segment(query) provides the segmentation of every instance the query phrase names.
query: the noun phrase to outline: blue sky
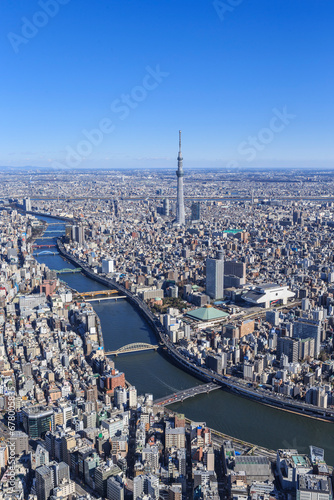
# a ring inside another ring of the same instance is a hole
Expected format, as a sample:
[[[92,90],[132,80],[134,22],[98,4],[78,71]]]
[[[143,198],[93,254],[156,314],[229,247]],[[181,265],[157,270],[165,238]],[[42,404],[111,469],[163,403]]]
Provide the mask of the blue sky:
[[[333,27],[334,3],[328,0],[185,0],[23,0],[2,0],[0,10],[2,22],[0,52],[2,71],[0,82],[1,115],[0,126],[0,165],[22,166],[141,167],[175,167],[180,128],[183,134],[184,167],[269,166],[334,167],[333,136],[334,42]]]

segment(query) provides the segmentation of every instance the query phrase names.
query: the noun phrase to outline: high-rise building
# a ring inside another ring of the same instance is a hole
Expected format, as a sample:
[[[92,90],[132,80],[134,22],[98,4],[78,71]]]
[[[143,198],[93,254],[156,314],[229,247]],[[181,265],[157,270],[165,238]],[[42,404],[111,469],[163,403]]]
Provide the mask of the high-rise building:
[[[49,464],[49,453],[47,449],[42,446],[43,445],[38,444],[36,450],[35,454],[32,457],[32,463],[34,462],[35,467],[36,469],[41,466],[44,465],[48,466]]]
[[[205,465],[207,470],[210,471],[214,471],[215,469],[215,458],[214,451],[212,447],[207,447],[205,451],[204,452],[204,465]]]
[[[224,292],[224,260],[222,251],[218,251],[217,257],[216,259],[208,258],[206,261],[206,293],[211,299],[223,298]]]
[[[36,491],[38,500],[48,500],[50,496],[51,492],[54,487],[54,483],[53,476],[51,469],[45,465],[44,465],[36,469]]]
[[[287,337],[281,337],[278,339],[277,348],[277,359],[280,360],[282,354],[283,354],[289,357],[288,358],[289,363],[297,363],[298,361],[299,348],[299,344],[298,340],[293,338]]]
[[[22,413],[23,426],[26,433],[32,438],[36,438],[41,437],[48,431],[53,430],[53,417],[54,413],[52,409],[45,408],[38,406],[34,406],[32,407],[28,407],[23,410]]]
[[[191,206],[191,220],[194,221],[200,221],[201,215],[201,206],[200,202],[193,202]]]
[[[69,451],[70,449],[75,447],[76,444],[75,435],[74,431],[71,431],[71,432],[61,437],[61,452],[62,460],[66,462],[69,466],[71,462],[70,459],[70,455]]]
[[[182,485],[180,484],[174,484],[171,486],[170,487],[168,495],[168,500],[181,500],[182,498]]]
[[[304,339],[313,338],[315,343],[315,356],[318,356],[320,352],[321,327],[321,321],[317,320],[313,320],[304,318],[301,319],[293,323],[293,337],[299,339]]]
[[[141,475],[137,476],[133,479],[133,499],[136,500],[144,493],[144,477]]]
[[[31,211],[31,202],[30,198],[26,198],[25,200],[24,198],[23,206],[24,210],[28,212]]]
[[[79,245],[82,245],[84,243],[85,239],[85,234],[84,227],[80,225],[76,225],[72,226],[72,240],[73,240],[79,243]]]
[[[158,477],[151,474],[147,475],[140,475],[135,477],[133,481],[133,499],[136,500],[141,497],[143,493],[149,495],[153,499],[158,499],[159,495],[159,481]]]
[[[117,481],[117,479],[113,477],[109,477],[107,481],[107,496],[108,500],[124,500],[124,487],[121,483]]]
[[[170,427],[165,429],[165,447],[168,448],[176,447],[177,448],[184,448],[185,446],[185,429],[184,427],[180,427],[174,428]]]
[[[115,199],[111,201],[111,210],[113,210],[114,214],[115,217],[117,218],[119,214],[119,211],[118,200]]]
[[[302,225],[303,223],[303,215],[302,211],[298,210],[294,210],[293,213],[293,224],[296,225]]]
[[[177,177],[177,196],[176,219],[176,223],[180,225],[185,225],[185,210],[184,203],[183,180],[184,175],[183,168],[183,159],[181,151],[181,131],[179,131],[179,152],[177,160],[178,160],[178,169],[176,173]]]
[[[128,394],[129,392],[129,407],[132,408],[137,408],[137,391],[135,387],[133,386],[132,385],[129,389]]]
[[[107,497],[107,481],[110,476],[114,475],[114,471],[112,467],[110,467],[105,464],[98,466],[95,470],[95,486],[97,493],[103,497]]]
[[[102,262],[102,273],[108,274],[109,273],[113,273],[114,271],[114,261],[109,259],[103,259]]]
[[[68,465],[64,462],[60,462],[60,463],[55,462],[50,466],[53,472],[53,478],[55,486],[56,486],[60,485],[62,481],[66,480],[68,482],[70,479],[70,469]]]
[[[165,216],[169,216],[170,212],[170,205],[168,197],[167,199],[166,197],[163,201],[163,215]]]
[[[235,260],[230,260],[232,261],[225,261],[224,266],[224,274],[227,275],[231,275],[239,277],[245,279],[246,277],[246,263],[243,262],[239,262]]]
[[[16,442],[15,443],[15,455],[19,455],[24,452],[27,453],[29,449],[28,436],[27,434],[21,431],[13,431],[11,434],[11,440]]]
[[[309,338],[305,339],[299,339],[299,360],[303,360],[308,358],[307,357],[315,358],[314,357],[314,350],[315,342],[314,338]]]

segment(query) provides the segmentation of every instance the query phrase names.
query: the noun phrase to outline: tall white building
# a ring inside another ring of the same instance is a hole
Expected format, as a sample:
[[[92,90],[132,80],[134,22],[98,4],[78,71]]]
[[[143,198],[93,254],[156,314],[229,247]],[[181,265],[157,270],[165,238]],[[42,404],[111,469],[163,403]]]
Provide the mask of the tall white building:
[[[132,408],[137,408],[137,391],[135,387],[133,386],[132,385],[129,389],[128,394],[129,392],[129,407]]]
[[[107,259],[103,259],[102,262],[102,273],[108,274],[109,273],[113,273],[114,271],[114,261],[112,260]]]
[[[224,260],[222,251],[218,251],[217,257],[216,259],[208,258],[206,261],[206,293],[210,298],[214,299],[223,298],[224,294]]]
[[[31,202],[30,198],[26,198],[23,203],[23,207],[25,211],[31,211]]]

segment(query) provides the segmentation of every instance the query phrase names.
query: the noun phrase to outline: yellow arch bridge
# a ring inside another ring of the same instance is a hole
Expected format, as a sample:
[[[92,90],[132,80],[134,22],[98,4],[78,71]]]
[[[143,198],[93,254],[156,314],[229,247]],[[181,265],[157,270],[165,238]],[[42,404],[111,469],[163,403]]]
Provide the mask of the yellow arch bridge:
[[[150,350],[154,350],[156,351],[159,347],[159,345],[154,345],[145,343],[141,343],[137,342],[138,343],[132,343],[124,346],[114,351],[109,351],[105,352],[105,355],[112,355],[116,356],[120,354],[124,354],[128,353],[145,351]]]

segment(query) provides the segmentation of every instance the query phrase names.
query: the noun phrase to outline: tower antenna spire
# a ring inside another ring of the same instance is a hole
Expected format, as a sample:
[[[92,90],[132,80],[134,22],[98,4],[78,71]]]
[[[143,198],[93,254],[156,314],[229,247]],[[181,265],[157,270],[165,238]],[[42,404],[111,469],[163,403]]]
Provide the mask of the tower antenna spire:
[[[176,216],[176,220],[177,224],[181,225],[185,225],[185,209],[184,205],[183,182],[183,178],[184,174],[183,169],[183,159],[181,151],[181,130],[179,130],[179,151],[177,161],[178,159],[178,170],[176,171],[177,179],[177,197]]]

